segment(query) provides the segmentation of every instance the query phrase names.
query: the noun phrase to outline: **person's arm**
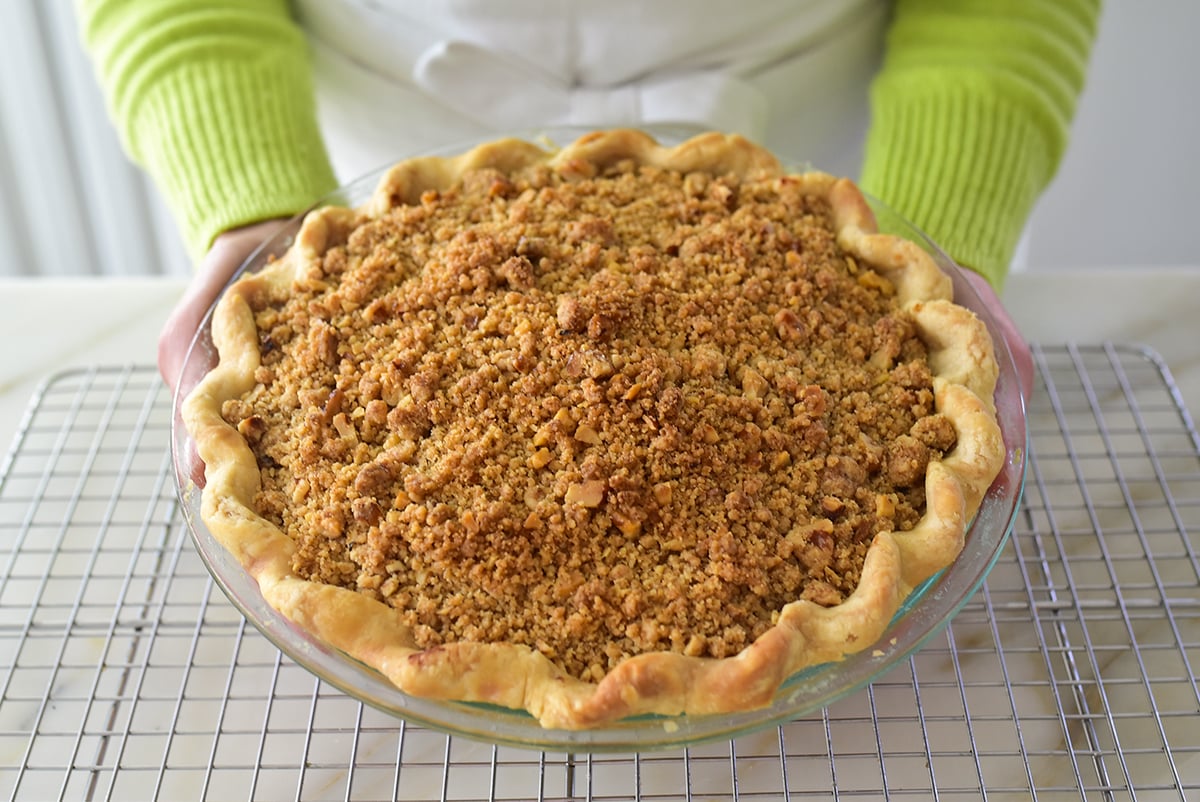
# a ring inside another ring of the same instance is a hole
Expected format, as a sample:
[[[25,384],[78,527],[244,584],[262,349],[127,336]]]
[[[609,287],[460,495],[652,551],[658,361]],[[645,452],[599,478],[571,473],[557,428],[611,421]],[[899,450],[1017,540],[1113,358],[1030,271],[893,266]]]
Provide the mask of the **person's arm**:
[[[1036,200],[1052,179],[1066,147],[1070,125],[1083,84],[1100,12],[1100,0],[897,0],[888,34],[884,63],[871,88],[871,121],[861,179],[863,187],[923,229],[957,261],[981,273],[998,290],[1002,285],[1018,241]]]
[[[306,41],[289,14],[286,0],[78,0],[77,11],[83,40],[123,144],[131,158],[145,170],[164,197],[198,266],[193,282],[172,313],[160,336],[157,358],[161,375],[175,389],[191,338],[217,295],[249,254],[283,219],[302,211],[334,188],[336,182],[318,129]]]
[[[220,232],[262,220],[296,214],[335,187],[334,176],[318,129],[307,48],[302,32],[289,16],[287,0],[77,0],[77,11],[81,34],[115,126],[131,159],[145,170],[168,203],[192,257],[199,263]]]

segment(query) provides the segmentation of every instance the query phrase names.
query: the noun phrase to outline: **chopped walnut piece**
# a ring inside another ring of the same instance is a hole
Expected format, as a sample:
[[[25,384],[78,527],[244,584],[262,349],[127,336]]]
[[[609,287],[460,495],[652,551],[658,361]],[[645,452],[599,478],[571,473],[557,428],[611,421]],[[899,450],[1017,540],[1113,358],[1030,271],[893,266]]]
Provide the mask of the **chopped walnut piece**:
[[[258,415],[252,415],[242,419],[237,426],[239,433],[249,441],[253,442],[258,440],[267,432],[267,425],[264,419]]]
[[[575,439],[587,444],[596,445],[601,444],[601,438],[598,432],[590,426],[581,423],[576,429],[573,435]]]
[[[584,507],[593,508],[599,506],[604,497],[605,483],[600,480],[591,480],[583,482],[574,483],[569,486],[564,497],[567,504],[577,504]]]
[[[529,464],[536,469],[541,469],[550,463],[553,457],[550,451],[546,448],[539,448],[530,458]]]

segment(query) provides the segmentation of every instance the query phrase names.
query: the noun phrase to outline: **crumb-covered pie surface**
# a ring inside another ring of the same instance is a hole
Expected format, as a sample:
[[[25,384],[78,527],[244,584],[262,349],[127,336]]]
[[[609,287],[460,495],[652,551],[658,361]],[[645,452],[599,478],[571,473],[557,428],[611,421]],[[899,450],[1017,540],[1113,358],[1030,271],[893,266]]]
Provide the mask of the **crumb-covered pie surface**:
[[[284,257],[233,284],[214,310],[212,335],[221,360],[188,398],[183,414],[207,468],[202,514],[208,527],[256,578],[270,605],[415,695],[486,702],[527,710],[546,726],[581,729],[637,713],[701,714],[763,706],[790,673],[873,645],[909,590],[955,559],[968,521],[1005,456],[991,401],[997,370],[986,328],[950,298],[950,282],[917,245],[874,232],[873,216],[852,182],[818,173],[786,174],[770,154],[740,138],[709,134],[667,148],[639,132],[610,130],[551,151],[513,139],[487,144],[459,157],[413,159],[392,169],[362,208],[326,207],[310,214]]]

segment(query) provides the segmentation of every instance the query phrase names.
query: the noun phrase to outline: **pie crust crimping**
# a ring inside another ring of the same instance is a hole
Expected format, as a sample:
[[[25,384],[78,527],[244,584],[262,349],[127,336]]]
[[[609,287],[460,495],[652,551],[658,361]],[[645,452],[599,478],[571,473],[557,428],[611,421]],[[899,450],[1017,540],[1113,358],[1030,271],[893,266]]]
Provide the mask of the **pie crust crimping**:
[[[917,244],[877,232],[873,214],[853,182],[816,172],[788,174],[770,153],[737,136],[705,134],[670,147],[632,129],[592,133],[558,150],[510,139],[481,145],[459,156],[410,159],[389,170],[361,208],[325,207],[309,213],[285,255],[232,283],[214,308],[211,334],[220,359],[184,402],[183,418],[206,468],[201,514],[208,529],[257,582],[268,603],[299,626],[379,672],[412,696],[491,703],[528,712],[546,727],[581,729],[639,714],[698,715],[762,708],[790,674],[875,645],[909,591],[956,559],[972,517],[1006,456],[992,401],[998,370],[987,328],[972,312],[951,302],[951,281]]]

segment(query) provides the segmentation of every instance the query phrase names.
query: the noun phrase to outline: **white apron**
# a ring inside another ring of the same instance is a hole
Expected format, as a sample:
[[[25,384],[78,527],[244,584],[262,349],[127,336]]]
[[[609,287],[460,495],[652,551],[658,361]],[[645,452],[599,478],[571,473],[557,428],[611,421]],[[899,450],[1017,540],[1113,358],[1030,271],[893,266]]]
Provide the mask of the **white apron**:
[[[311,37],[320,119],[338,177],[343,183],[408,155],[510,133],[535,134],[547,129],[631,125],[680,131],[710,129],[743,133],[789,160],[846,175],[858,175],[867,116],[867,86],[879,64],[888,5],[884,0],[381,0],[295,0],[298,17]]]

